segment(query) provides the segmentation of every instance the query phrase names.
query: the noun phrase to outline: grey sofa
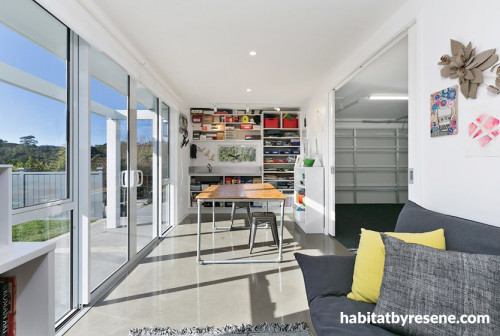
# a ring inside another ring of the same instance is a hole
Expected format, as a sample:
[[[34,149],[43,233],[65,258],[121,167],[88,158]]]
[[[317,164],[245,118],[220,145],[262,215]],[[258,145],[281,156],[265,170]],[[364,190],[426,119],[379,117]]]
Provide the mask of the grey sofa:
[[[295,256],[303,272],[312,323],[318,336],[346,336],[353,335],[357,336],[370,335],[395,335],[393,333],[374,325],[366,324],[340,324],[340,312],[348,315],[362,313],[372,312],[376,305],[347,299],[346,295],[351,291],[352,278],[355,260],[355,256],[308,256],[296,252]],[[398,218],[395,230],[397,232],[425,232],[443,228],[445,233],[446,245],[447,250],[494,255],[500,255],[500,228],[427,210],[408,200]]]

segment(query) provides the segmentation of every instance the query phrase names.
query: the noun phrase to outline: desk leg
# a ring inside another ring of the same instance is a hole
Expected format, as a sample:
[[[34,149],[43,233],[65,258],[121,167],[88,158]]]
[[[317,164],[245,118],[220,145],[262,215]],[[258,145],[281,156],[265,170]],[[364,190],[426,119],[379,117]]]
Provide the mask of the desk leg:
[[[198,207],[197,212],[198,216],[197,225],[198,225],[197,230],[197,262],[201,264],[202,264],[201,255],[200,257],[201,243],[201,200],[198,200],[197,203],[198,203]]]
[[[214,232],[216,228],[215,221],[215,201],[213,201],[212,204],[212,228]]]
[[[284,209],[285,201],[281,201],[281,215],[281,223],[280,230],[279,245],[279,249],[278,262],[281,262],[282,260],[282,249],[283,241],[284,223]]]

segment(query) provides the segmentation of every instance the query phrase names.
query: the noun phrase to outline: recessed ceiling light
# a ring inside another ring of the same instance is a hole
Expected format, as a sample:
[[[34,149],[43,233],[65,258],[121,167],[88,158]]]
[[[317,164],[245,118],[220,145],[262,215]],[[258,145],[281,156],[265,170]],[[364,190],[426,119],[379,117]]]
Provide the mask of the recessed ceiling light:
[[[373,100],[408,100],[408,96],[402,95],[370,95],[368,98],[368,99]]]
[[[247,87],[246,92],[251,92],[253,90],[249,88],[248,89]]]
[[[274,108],[276,111],[280,111],[280,108],[279,107],[275,107]]]
[[[254,52],[253,50],[249,52],[250,57],[251,56],[255,56],[257,54],[255,50]]]

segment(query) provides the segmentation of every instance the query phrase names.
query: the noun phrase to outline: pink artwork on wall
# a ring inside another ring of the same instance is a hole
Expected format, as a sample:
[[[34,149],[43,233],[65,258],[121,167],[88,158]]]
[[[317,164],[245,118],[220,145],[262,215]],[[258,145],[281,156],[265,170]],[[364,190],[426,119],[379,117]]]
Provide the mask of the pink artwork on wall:
[[[470,123],[469,128],[469,138],[475,140],[482,148],[486,147],[489,143],[497,138],[500,133],[499,124],[500,126],[500,120],[485,113],[480,116]]]

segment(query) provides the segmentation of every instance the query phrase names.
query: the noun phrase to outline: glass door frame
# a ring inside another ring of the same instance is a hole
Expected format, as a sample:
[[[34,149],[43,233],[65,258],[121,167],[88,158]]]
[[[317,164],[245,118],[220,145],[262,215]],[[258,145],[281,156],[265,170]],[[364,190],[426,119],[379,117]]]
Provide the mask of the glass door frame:
[[[171,110],[169,105],[159,99],[158,108],[158,161],[158,181],[157,185],[158,191],[157,197],[158,211],[158,236],[163,236],[172,226],[172,213],[171,196],[172,194],[170,180],[171,171],[170,167],[171,139],[170,118],[171,114]],[[167,159],[163,155],[163,146],[165,145],[163,141],[163,123],[165,119],[162,115],[162,110],[164,104],[168,109],[168,111],[166,120],[168,129],[167,130]],[[168,226],[164,231],[162,225],[164,213],[163,214],[164,209],[162,201],[163,193],[163,187],[166,186],[168,203],[167,208]],[[166,177],[163,176],[163,166],[165,163],[165,159],[168,168]]]

